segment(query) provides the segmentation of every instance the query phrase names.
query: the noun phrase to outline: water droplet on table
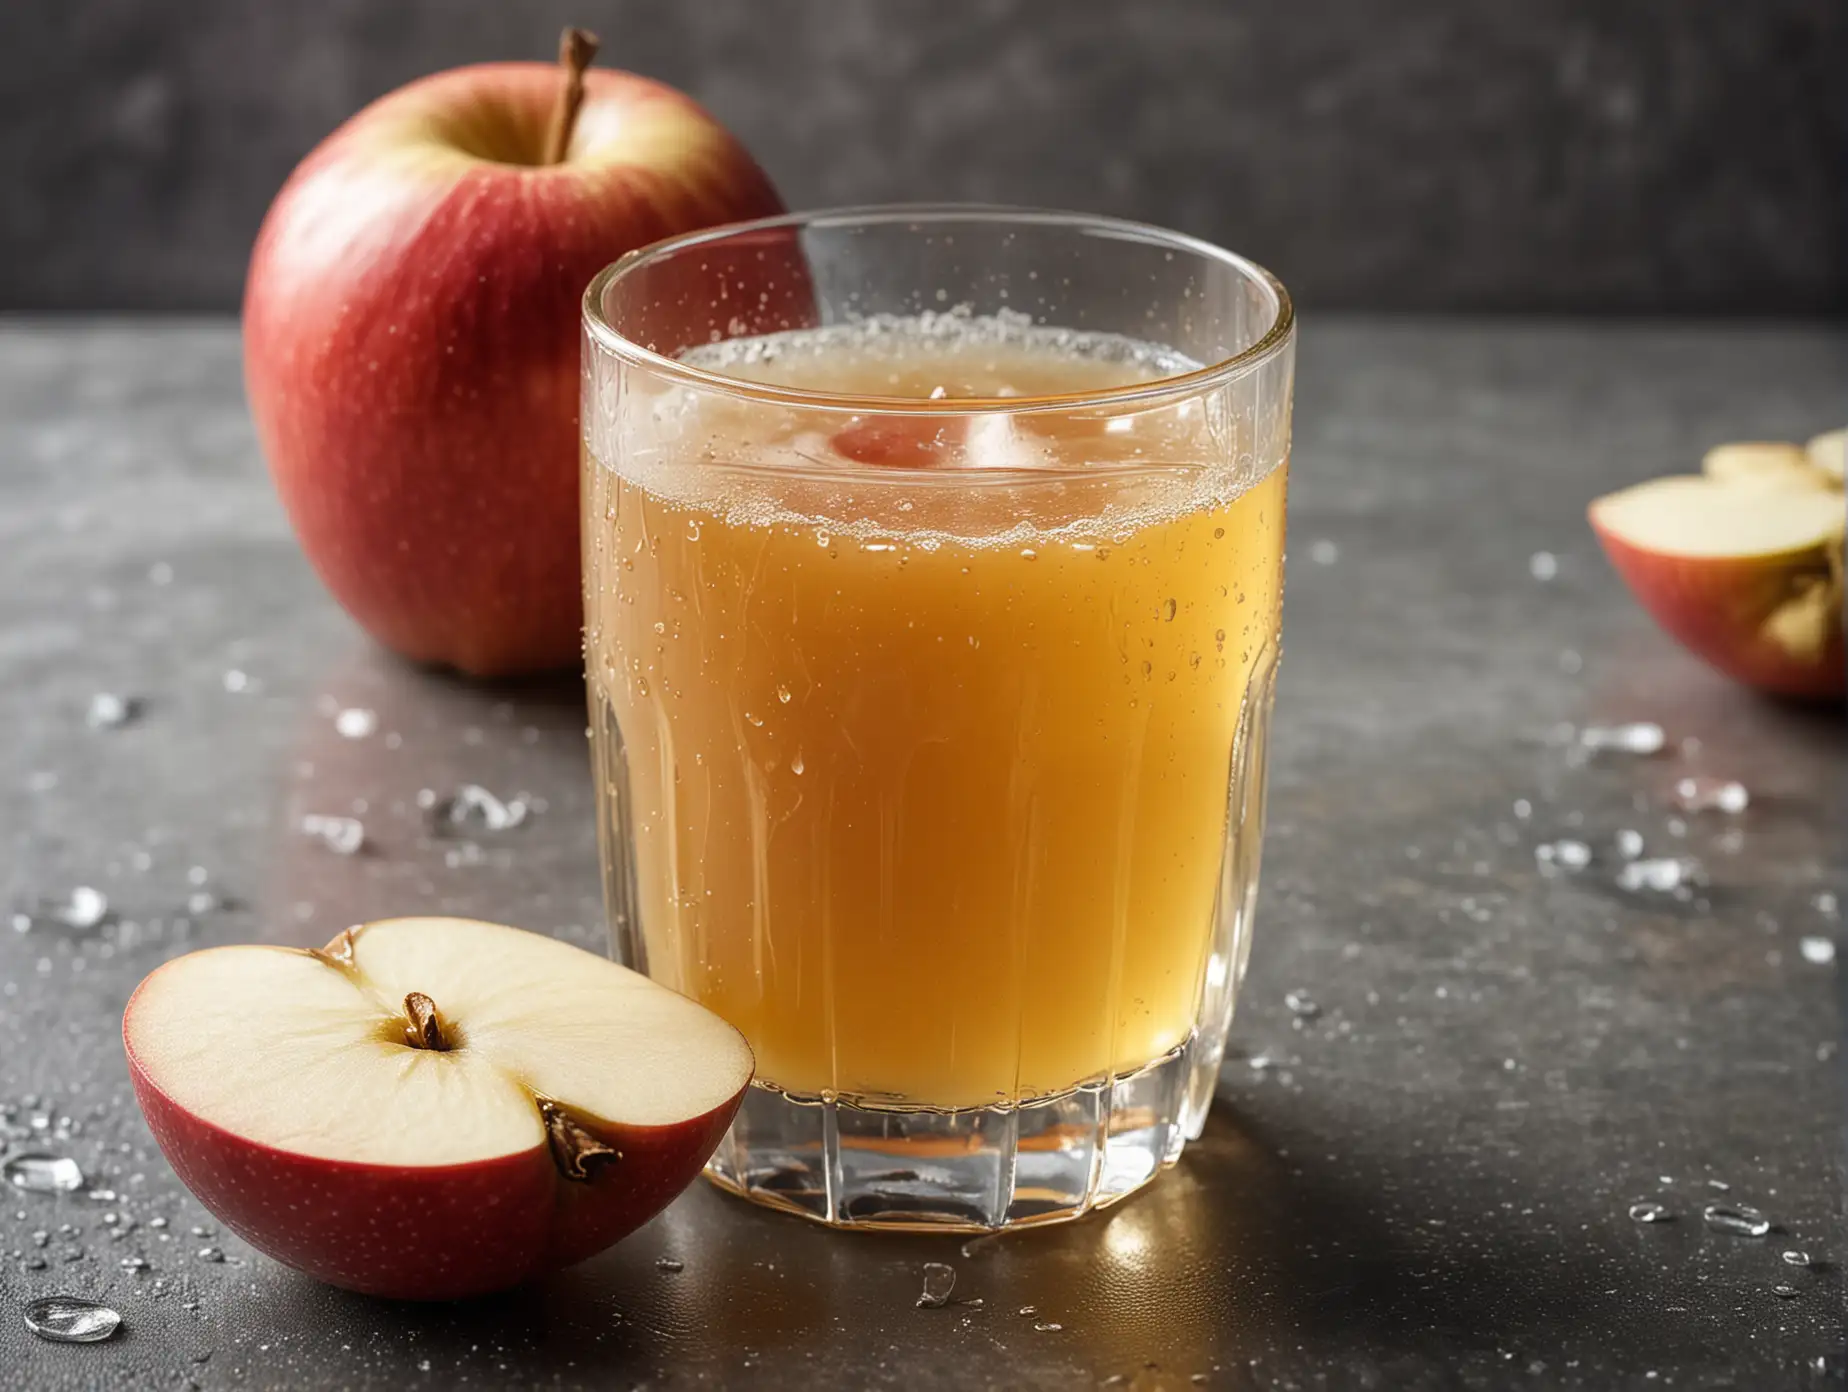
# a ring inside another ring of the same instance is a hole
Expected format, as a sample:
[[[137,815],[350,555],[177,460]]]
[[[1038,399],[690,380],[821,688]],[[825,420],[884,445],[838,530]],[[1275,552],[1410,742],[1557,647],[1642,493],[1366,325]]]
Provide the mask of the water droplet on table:
[[[1033,1328],[1039,1332],[1058,1332],[1062,1330],[1062,1325],[1056,1322],[1048,1321],[1039,1321],[1034,1324]]]
[[[947,1303],[954,1289],[956,1278],[955,1270],[943,1262],[926,1262],[923,1268],[923,1283],[922,1290],[916,1301],[916,1308],[941,1308]]]
[[[1799,944],[1800,953],[1805,961],[1814,965],[1827,965],[1835,961],[1836,949],[1832,939],[1814,935],[1802,937]]]
[[[357,818],[308,813],[301,818],[300,827],[303,834],[318,841],[335,854],[349,856],[358,853],[365,844],[365,828]]]
[[[1293,990],[1286,993],[1284,1000],[1287,1009],[1298,1018],[1307,1019],[1316,1018],[1321,1012],[1321,1007],[1306,991]]]
[[[1630,892],[1667,893],[1698,882],[1701,870],[1697,862],[1684,858],[1654,858],[1630,861],[1621,868],[1617,877],[1617,887]]]
[[[1585,749],[1595,751],[1609,751],[1642,755],[1658,754],[1666,745],[1666,737],[1662,726],[1654,722],[1638,721],[1609,726],[1588,726],[1579,731],[1579,743]]]
[[[1761,1211],[1748,1205],[1714,1204],[1703,1209],[1703,1219],[1707,1227],[1717,1232],[1744,1237],[1762,1237],[1770,1231],[1771,1223]]]
[[[138,1273],[149,1269],[149,1264],[146,1259],[138,1256],[130,1256],[120,1259],[119,1266],[123,1269],[131,1272]]]
[[[1744,812],[1750,804],[1749,791],[1741,782],[1706,776],[1692,776],[1680,779],[1675,786],[1675,800],[1678,807],[1687,812],[1718,811],[1731,816]]]
[[[86,714],[86,723],[91,729],[102,730],[115,729],[127,725],[139,715],[142,705],[138,698],[107,692],[99,692],[92,696]]]
[[[1771,1291],[1773,1295],[1781,1299],[1792,1299],[1797,1297],[1799,1293],[1796,1288],[1789,1285],[1780,1283],[1772,1286]]]
[[[107,1306],[70,1296],[49,1296],[31,1302],[25,1309],[24,1320],[27,1329],[41,1339],[61,1343],[87,1343],[105,1341],[116,1333],[122,1322],[120,1314]]]
[[[1592,855],[1589,846],[1578,840],[1565,839],[1535,846],[1535,860],[1543,865],[1555,865],[1570,870],[1584,869],[1591,863]]]
[[[477,828],[490,833],[514,829],[525,821],[530,809],[528,801],[522,797],[503,799],[481,785],[463,784],[449,798],[424,803],[420,794],[419,802],[430,808],[437,829],[460,828]]]
[[[375,711],[365,708],[346,708],[338,711],[334,719],[335,730],[342,737],[353,740],[365,739],[376,731],[379,720]]]
[[[98,889],[81,885],[72,889],[66,902],[51,909],[52,917],[65,926],[81,930],[94,928],[102,924],[108,915],[109,906],[107,896]]]
[[[196,1254],[198,1260],[211,1263],[223,1263],[226,1259],[225,1253],[219,1248],[215,1246],[206,1246],[198,1250]]]
[[[655,1265],[658,1270],[671,1273],[677,1273],[684,1270],[685,1262],[679,1259],[665,1256],[656,1260]]]
[[[1029,1318],[1037,1315],[1038,1311],[1036,1306],[1032,1305],[1024,1305],[1019,1308],[1017,1312],[1019,1316]]]
[[[35,1153],[22,1153],[8,1158],[0,1169],[9,1184],[20,1190],[43,1193],[63,1193],[74,1192],[83,1186],[84,1178],[76,1162],[66,1157]]]
[[[1643,1201],[1631,1205],[1628,1210],[1628,1215],[1632,1221],[1644,1224],[1654,1224],[1672,1221],[1674,1215],[1664,1204],[1652,1201]]]
[[[1781,1260],[1787,1265],[1803,1268],[1808,1268],[1813,1264],[1809,1253],[1800,1249],[1787,1249],[1781,1253]]]

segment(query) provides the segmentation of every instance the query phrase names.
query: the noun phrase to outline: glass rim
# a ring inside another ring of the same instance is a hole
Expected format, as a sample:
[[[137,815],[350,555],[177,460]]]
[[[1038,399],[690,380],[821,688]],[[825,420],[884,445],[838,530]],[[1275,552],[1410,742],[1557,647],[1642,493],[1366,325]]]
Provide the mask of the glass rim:
[[[1138,221],[1085,213],[981,203],[920,203],[854,206],[794,212],[748,221],[727,223],[665,238],[628,252],[593,276],[582,298],[582,321],[591,338],[612,354],[688,385],[768,404],[862,415],[940,415],[1005,414],[1145,405],[1202,394],[1250,373],[1282,352],[1294,336],[1294,303],[1280,280],[1262,265],[1201,238]],[[700,367],[648,347],[623,334],[605,316],[602,303],[609,286],[657,261],[691,247],[776,228],[885,225],[908,222],[977,222],[1080,229],[1111,238],[1160,246],[1229,268],[1267,289],[1275,301],[1272,322],[1254,343],[1236,353],[1183,373],[1120,386],[1067,393],[1012,397],[928,398],[820,391],[767,384]]]

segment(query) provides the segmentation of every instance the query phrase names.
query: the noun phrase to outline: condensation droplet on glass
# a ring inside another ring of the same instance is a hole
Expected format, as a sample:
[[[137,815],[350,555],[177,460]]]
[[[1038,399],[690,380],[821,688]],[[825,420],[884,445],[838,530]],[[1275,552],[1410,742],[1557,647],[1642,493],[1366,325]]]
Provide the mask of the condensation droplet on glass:
[[[1163,616],[1165,621],[1172,622],[1176,617],[1178,610],[1177,600],[1170,598],[1165,601],[1163,608]]]
[[[799,751],[791,760],[789,766],[791,773],[800,777],[805,771],[805,764]]]
[[[701,534],[701,523],[696,519],[688,519],[685,529],[686,538],[690,541],[699,541]]]
[[[1529,568],[1531,577],[1537,581],[1548,582],[1556,578],[1559,569],[1557,557],[1552,553],[1545,551],[1537,551],[1530,556]]]
[[[792,694],[787,687],[779,685],[776,689],[776,694],[780,703],[785,704],[789,704],[792,699]]]
[[[1624,860],[1634,860],[1641,855],[1645,847],[1644,839],[1640,832],[1627,828],[1618,830],[1615,836],[1615,842],[1618,853]]]
[[[947,1303],[955,1287],[956,1275],[954,1269],[945,1263],[927,1261],[923,1268],[923,1287],[916,1301],[916,1308],[941,1308]]]
[[[743,717],[747,723],[757,728],[762,728],[765,723],[764,719],[748,711],[744,711]]]
[[[1835,943],[1830,938],[1810,935],[1800,939],[1799,948],[1801,955],[1805,961],[1813,965],[1828,965],[1834,962],[1836,955]]]
[[[107,1340],[121,1328],[122,1317],[116,1310],[98,1303],[69,1296],[55,1295],[31,1301],[24,1310],[24,1322],[27,1329],[42,1340],[61,1343],[89,1343]]]

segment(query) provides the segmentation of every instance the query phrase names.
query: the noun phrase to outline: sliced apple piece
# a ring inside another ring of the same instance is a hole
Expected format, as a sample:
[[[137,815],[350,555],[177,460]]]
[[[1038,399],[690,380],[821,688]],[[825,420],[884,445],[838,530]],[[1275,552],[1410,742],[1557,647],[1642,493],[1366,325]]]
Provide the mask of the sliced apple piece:
[[[1813,464],[1802,446],[1781,442],[1734,442],[1716,446],[1708,451],[1702,462],[1703,473],[1714,481],[1744,487],[1780,490],[1825,490],[1838,486],[1837,482]]]
[[[606,959],[538,934],[471,920],[405,917],[350,929],[319,952],[259,945],[212,948],[170,960],[143,980],[126,1007],[123,1031],[134,1088],[153,1134],[183,1183],[230,1228],[269,1256],[339,1287],[401,1299],[449,1299],[490,1292],[597,1253],[655,1215],[696,1176],[725,1132],[753,1073],[752,1054],[739,1032],[704,1008]]]
[[[1805,451],[1809,463],[1832,479],[1837,487],[1844,485],[1845,455],[1848,451],[1848,429],[1836,429],[1813,437],[1807,444]]]
[[[1721,483],[1709,477],[1671,477],[1640,484],[1595,500],[1589,508],[1590,521],[1610,559],[1640,603],[1666,631],[1719,670],[1753,686],[1776,693],[1809,697],[1840,697],[1846,688],[1842,631],[1843,494],[1837,492],[1763,489]]]

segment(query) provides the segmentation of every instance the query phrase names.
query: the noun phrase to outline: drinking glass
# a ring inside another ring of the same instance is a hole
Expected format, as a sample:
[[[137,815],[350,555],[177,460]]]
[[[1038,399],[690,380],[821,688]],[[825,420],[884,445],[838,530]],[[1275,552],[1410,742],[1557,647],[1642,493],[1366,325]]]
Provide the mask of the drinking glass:
[[[725,1189],[838,1226],[986,1230],[1072,1218],[1125,1196],[1173,1162],[1204,1123],[1248,955],[1263,817],[1267,729],[1277,665],[1295,327],[1287,292],[1261,267],[1192,237],[1101,217],[987,208],[905,207],[808,213],[681,236],[628,255],[597,277],[585,296],[582,419],[586,651],[600,852],[616,956],[731,1020],[753,1046],[758,1076],[707,1173]]]

